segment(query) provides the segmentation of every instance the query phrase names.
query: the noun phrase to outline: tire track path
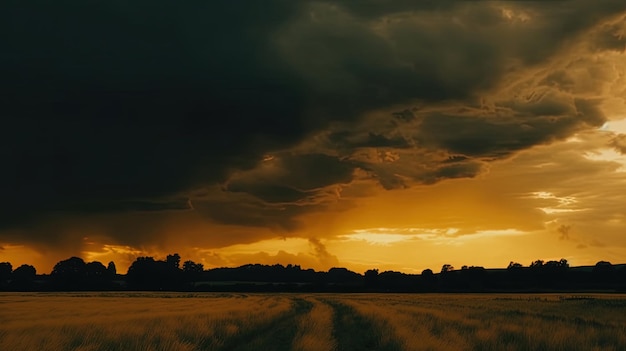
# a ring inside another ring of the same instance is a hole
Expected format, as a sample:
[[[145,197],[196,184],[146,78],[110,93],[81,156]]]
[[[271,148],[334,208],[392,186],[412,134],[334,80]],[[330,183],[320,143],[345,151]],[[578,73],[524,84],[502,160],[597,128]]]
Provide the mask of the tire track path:
[[[290,311],[273,320],[269,323],[258,328],[248,330],[237,337],[229,340],[220,348],[221,350],[236,351],[258,351],[262,350],[273,351],[291,351],[293,340],[296,335],[298,326],[294,321],[311,310],[313,306],[312,302],[297,298],[292,299],[293,306]]]
[[[333,327],[333,335],[337,343],[337,351],[398,351],[403,349],[398,343],[388,336],[384,335],[385,331],[378,327],[375,322],[363,315],[357,312],[354,308],[336,300],[324,300],[324,302],[331,306],[334,310]]]
[[[332,307],[317,298],[310,297],[306,299],[314,304],[309,313],[303,315],[296,321],[298,325],[298,331],[292,346],[292,351],[336,351],[336,342],[333,336],[333,319],[334,311]]]

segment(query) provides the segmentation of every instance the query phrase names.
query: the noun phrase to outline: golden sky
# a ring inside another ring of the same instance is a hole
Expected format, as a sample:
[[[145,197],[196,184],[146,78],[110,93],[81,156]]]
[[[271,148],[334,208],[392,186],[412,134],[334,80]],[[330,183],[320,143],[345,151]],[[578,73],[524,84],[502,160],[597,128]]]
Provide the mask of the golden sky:
[[[4,197],[0,219],[0,261],[34,264],[40,273],[49,273],[56,262],[74,255],[106,263],[113,260],[122,274],[137,256],[163,258],[174,251],[209,268],[253,263],[294,265],[321,270],[342,266],[361,273],[370,268],[418,273],[427,268],[438,271],[443,264],[506,267],[511,260],[527,265],[534,260],[567,259],[571,265],[591,265],[600,260],[626,263],[626,3],[617,0],[540,2],[512,1],[339,1],[265,2],[185,4],[176,10],[155,6],[152,12],[111,2],[106,10],[81,8],[71,17],[60,8],[10,10],[14,35],[0,60],[7,77],[0,87],[5,96],[0,146],[5,166],[0,176]],[[59,15],[44,26],[31,23],[43,9]],[[110,20],[124,18],[119,28],[107,29]]]

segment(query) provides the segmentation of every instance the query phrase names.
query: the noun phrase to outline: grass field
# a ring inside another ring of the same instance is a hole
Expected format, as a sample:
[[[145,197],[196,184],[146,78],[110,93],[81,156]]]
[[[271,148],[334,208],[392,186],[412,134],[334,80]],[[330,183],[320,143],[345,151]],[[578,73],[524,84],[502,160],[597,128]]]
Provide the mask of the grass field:
[[[0,293],[0,350],[68,350],[81,351],[146,350],[460,350],[626,350],[626,295],[597,295],[583,296],[554,295],[408,294],[236,294],[130,293],[68,293],[64,294],[32,293],[28,294]]]

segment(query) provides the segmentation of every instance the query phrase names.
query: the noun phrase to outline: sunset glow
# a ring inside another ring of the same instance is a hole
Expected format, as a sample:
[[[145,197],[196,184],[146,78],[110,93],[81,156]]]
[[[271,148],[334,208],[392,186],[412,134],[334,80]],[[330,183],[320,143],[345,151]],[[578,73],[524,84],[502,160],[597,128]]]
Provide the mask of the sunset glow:
[[[54,15],[34,18],[15,9],[11,26],[15,35],[2,46],[2,125],[0,132],[2,203],[0,210],[0,262],[35,265],[38,273],[49,273],[56,262],[72,256],[105,263],[113,260],[122,274],[139,255],[160,258],[175,252],[208,268],[238,266],[250,263],[294,265],[321,270],[342,266],[360,273],[373,269],[418,273],[427,268],[438,271],[443,264],[506,267],[511,260],[526,265],[535,260],[567,259],[571,265],[593,265],[600,260],[626,263],[626,1],[590,1],[323,1],[277,1],[245,6],[225,3],[185,4],[175,11],[153,9],[158,15],[146,14],[141,6],[125,5],[122,18],[141,18],[142,28],[118,20],[107,1],[86,10],[82,20],[51,3],[38,11]]]

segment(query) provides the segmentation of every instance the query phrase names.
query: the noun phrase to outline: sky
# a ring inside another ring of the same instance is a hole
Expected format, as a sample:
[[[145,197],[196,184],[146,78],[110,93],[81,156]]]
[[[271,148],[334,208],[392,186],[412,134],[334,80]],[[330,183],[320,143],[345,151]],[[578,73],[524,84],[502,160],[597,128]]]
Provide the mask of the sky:
[[[49,273],[56,262],[74,256],[106,263],[113,260],[122,274],[137,256],[163,257],[175,252],[208,268],[249,264],[296,264],[319,271],[342,266],[360,273],[372,268],[417,273],[429,267],[437,272],[443,264],[506,267],[511,260],[528,266],[533,260],[567,259],[571,265],[594,265],[598,260],[626,263],[626,2],[619,0],[508,1],[380,0],[111,1],[89,2],[32,0],[28,2],[6,1],[0,5],[0,165],[0,261],[35,265],[39,273]]]

